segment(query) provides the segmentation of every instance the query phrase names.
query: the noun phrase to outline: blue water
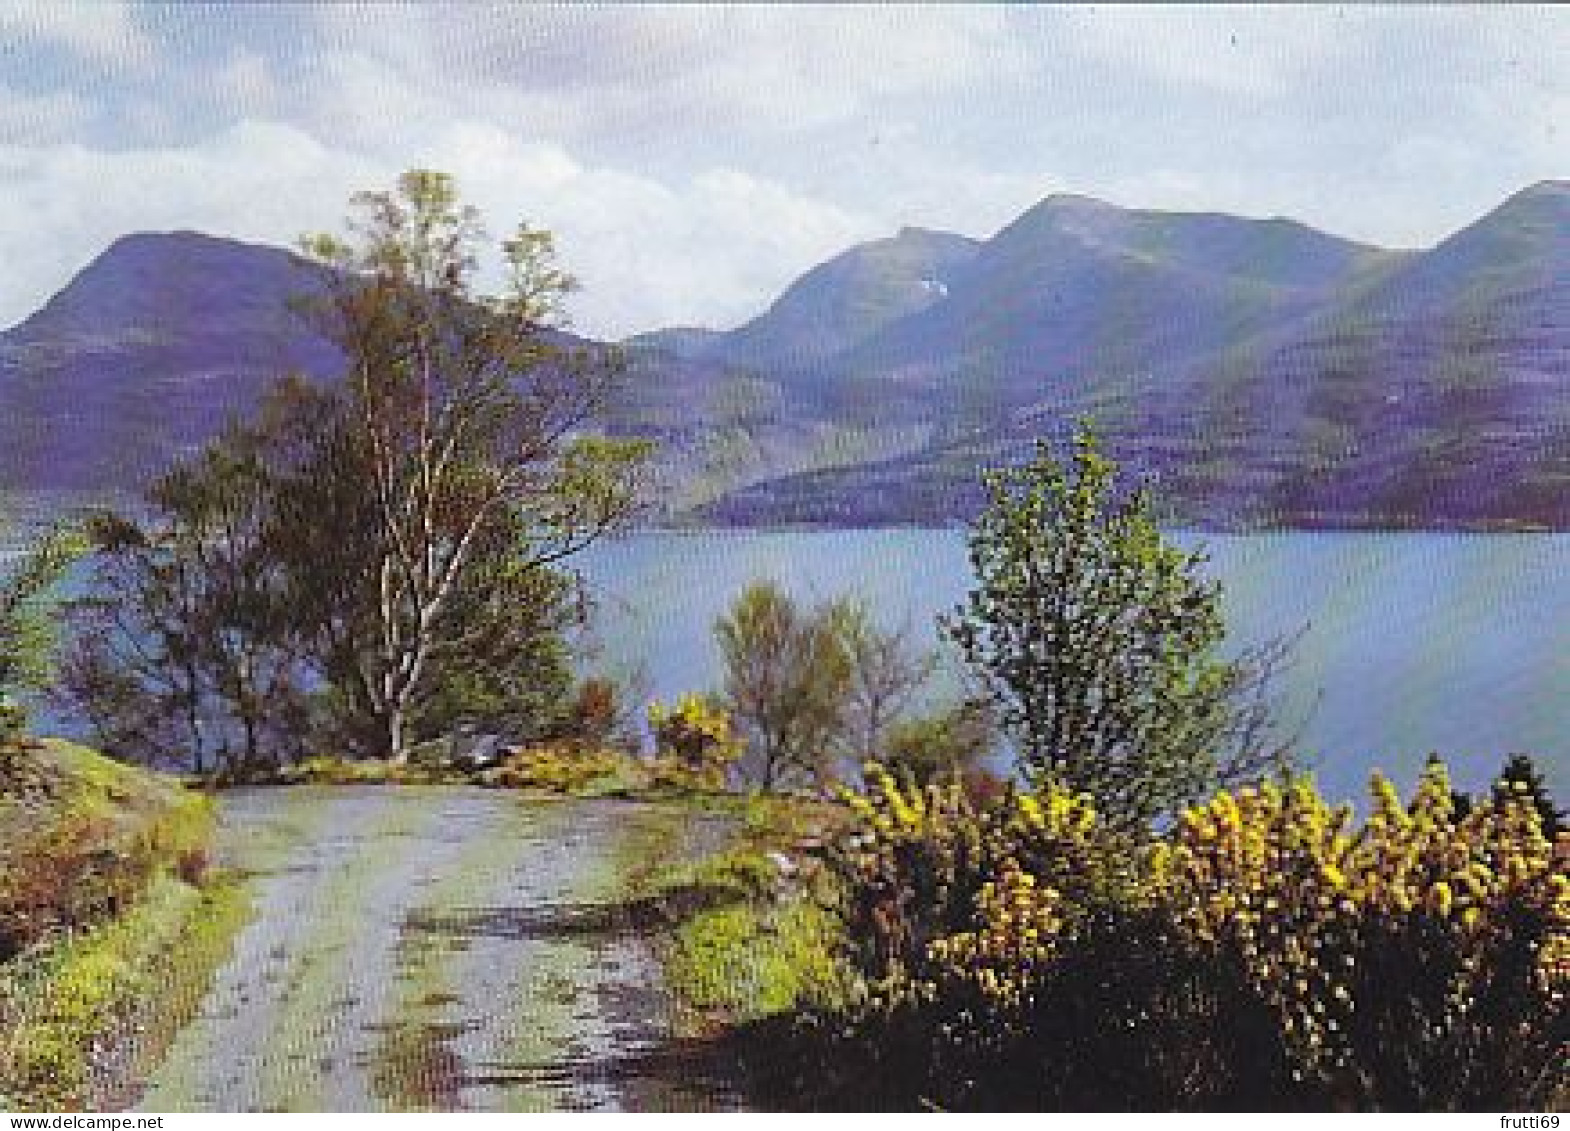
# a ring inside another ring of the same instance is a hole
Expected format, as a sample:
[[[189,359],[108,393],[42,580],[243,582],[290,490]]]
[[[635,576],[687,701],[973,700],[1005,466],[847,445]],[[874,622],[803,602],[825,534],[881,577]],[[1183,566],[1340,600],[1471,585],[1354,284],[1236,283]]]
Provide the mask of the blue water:
[[[1279,678],[1281,714],[1329,796],[1361,799],[1370,769],[1380,767],[1408,789],[1430,751],[1444,755],[1460,785],[1473,790],[1488,783],[1508,752],[1531,752],[1562,804],[1570,800],[1570,535],[1347,534],[1291,532],[1240,536],[1180,536],[1186,544],[1207,547],[1212,572],[1223,584],[1233,643],[1239,647],[1302,631],[1291,668]],[[578,559],[598,604],[592,654],[583,666],[627,680],[636,697],[670,699],[684,692],[718,689],[723,676],[711,626],[746,583],[771,578],[805,601],[857,594],[889,625],[907,624],[925,644],[938,645],[935,619],[961,601],[970,579],[961,531],[898,529],[839,532],[639,534],[599,543]]]
[[[1570,797],[1570,536],[1296,533],[1181,538],[1208,548],[1213,573],[1223,583],[1233,642],[1241,646],[1303,631],[1291,667],[1280,679],[1282,710],[1327,795],[1362,799],[1369,771],[1380,766],[1407,789],[1431,751],[1445,756],[1459,785],[1474,789],[1488,783],[1510,751],[1532,752],[1561,801]],[[970,580],[962,531],[900,529],[844,532],[641,534],[599,544],[579,560],[599,603],[596,667],[633,680],[637,693],[660,698],[719,687],[722,671],[710,627],[738,592],[753,579],[770,578],[804,600],[856,594],[868,600],[885,624],[909,623],[923,639],[936,644],[935,617],[960,601]]]

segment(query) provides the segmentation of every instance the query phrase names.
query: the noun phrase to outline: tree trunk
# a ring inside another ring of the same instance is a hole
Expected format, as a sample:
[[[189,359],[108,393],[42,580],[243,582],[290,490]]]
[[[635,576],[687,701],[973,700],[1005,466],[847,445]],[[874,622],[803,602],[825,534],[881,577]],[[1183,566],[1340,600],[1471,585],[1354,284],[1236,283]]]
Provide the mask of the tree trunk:
[[[389,760],[398,765],[405,765],[408,760],[406,710],[402,695],[393,698],[387,705],[386,718]]]

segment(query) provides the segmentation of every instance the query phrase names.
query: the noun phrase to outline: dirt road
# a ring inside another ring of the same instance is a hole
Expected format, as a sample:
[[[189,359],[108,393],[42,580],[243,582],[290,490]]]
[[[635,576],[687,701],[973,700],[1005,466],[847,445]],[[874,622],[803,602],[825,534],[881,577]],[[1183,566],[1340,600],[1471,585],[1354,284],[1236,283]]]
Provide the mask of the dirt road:
[[[305,787],[228,793],[224,798],[219,859],[249,876],[255,911],[201,1007],[151,1078],[139,1106],[151,1111],[363,1110],[730,1109],[739,1102],[713,1064],[673,1038],[670,1005],[647,941],[623,913],[628,855],[654,843],[657,823],[672,827],[670,811],[624,802],[527,802],[505,793],[467,788]],[[717,829],[685,819],[688,838],[712,839]]]

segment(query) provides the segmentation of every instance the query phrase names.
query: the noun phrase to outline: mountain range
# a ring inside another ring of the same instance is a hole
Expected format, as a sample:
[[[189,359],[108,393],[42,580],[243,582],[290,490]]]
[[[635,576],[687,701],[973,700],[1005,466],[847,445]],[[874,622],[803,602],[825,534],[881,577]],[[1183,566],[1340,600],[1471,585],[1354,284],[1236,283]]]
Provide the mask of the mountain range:
[[[630,377],[611,426],[661,440],[659,500],[665,521],[731,525],[941,523],[966,519],[980,503],[978,467],[1013,462],[1084,415],[1095,420],[1114,455],[1154,484],[1175,522],[1204,527],[1570,529],[1570,183],[1551,180],[1528,188],[1428,250],[1393,251],[1341,239],[1290,220],[1124,209],[1080,196],[1049,196],[987,240],[915,228],[852,248],[798,278],[759,316],[734,329],[668,328],[625,341]],[[35,314],[0,336],[0,488],[125,491],[210,437],[230,412],[246,413],[276,374],[292,369],[331,381],[342,362],[291,313],[291,302],[313,284],[301,261],[281,250],[180,231],[119,239]]]

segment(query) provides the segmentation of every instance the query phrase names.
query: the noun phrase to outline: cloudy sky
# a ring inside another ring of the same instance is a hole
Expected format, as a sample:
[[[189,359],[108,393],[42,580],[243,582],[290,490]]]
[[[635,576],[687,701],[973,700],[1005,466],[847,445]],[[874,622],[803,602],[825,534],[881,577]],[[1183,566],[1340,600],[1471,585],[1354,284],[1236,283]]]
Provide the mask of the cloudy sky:
[[[285,244],[304,231],[338,227],[352,189],[384,186],[404,167],[447,169],[500,230],[523,218],[557,231],[565,260],[585,284],[572,309],[578,329],[611,336],[672,324],[731,325],[757,312],[791,277],[850,243],[915,224],[986,236],[1044,195],[1069,190],[1127,205],[1291,216],[1337,233],[1397,247],[1429,244],[1529,183],[1570,174],[1570,11],[1551,8],[931,7],[840,8],[137,5],[0,2],[0,326],[24,317],[119,233],[179,227]]]

